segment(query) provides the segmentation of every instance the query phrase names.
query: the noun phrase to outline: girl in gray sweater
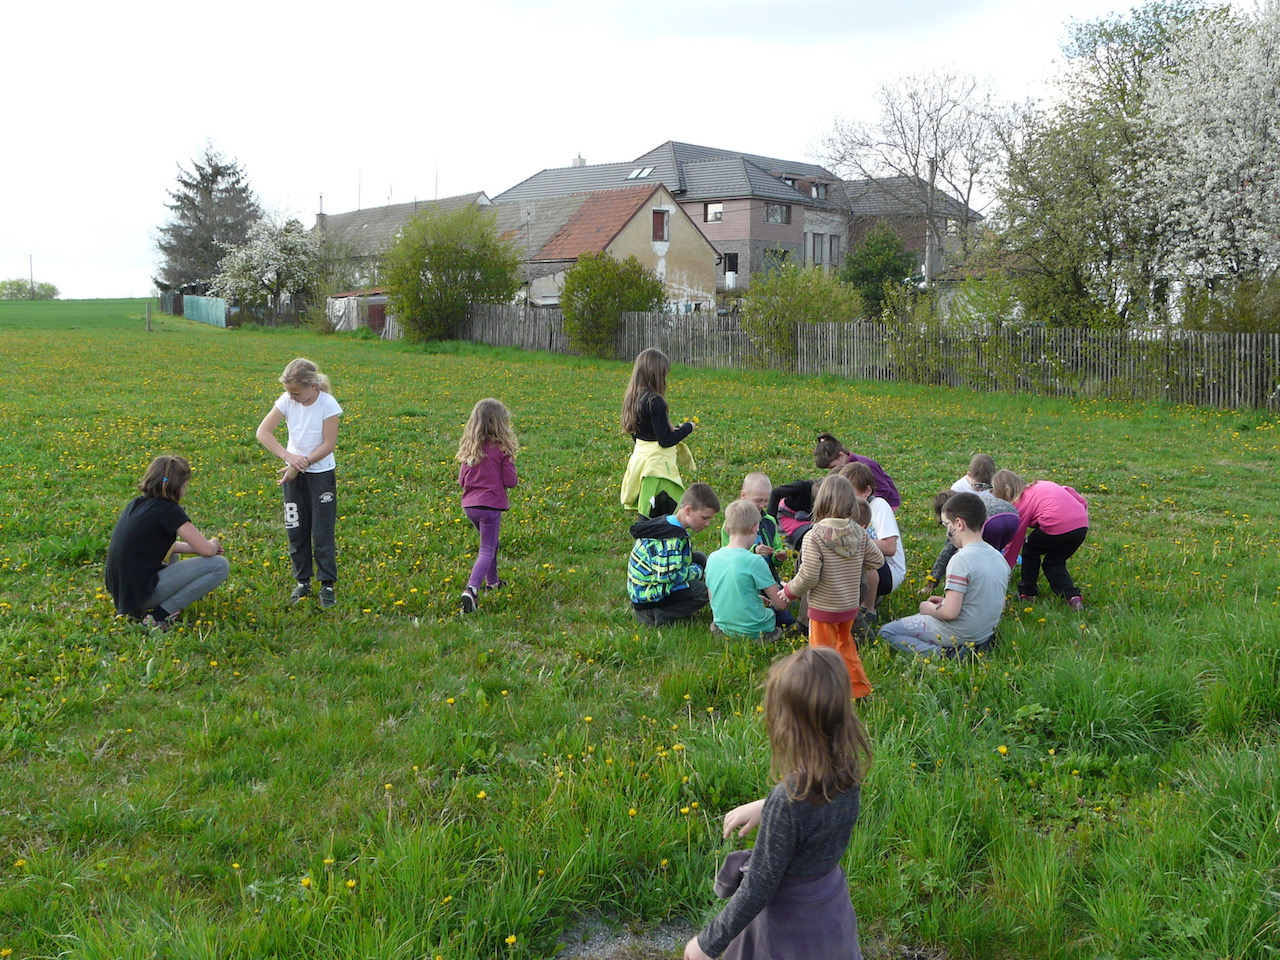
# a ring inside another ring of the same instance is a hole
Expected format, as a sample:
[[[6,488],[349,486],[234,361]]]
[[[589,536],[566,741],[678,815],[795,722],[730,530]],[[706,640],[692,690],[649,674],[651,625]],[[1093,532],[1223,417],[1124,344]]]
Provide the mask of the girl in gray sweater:
[[[766,684],[765,713],[772,753],[772,771],[782,779],[766,798],[732,809],[724,818],[724,837],[736,830],[740,837],[759,826],[754,850],[730,854],[716,881],[717,894],[731,897],[722,912],[685,945],[684,960],[707,960],[719,956],[734,960],[860,960],[856,918],[840,863],[859,812],[860,783],[871,758],[870,744],[850,699],[848,673],[841,655],[830,648],[808,646],[773,665]]]

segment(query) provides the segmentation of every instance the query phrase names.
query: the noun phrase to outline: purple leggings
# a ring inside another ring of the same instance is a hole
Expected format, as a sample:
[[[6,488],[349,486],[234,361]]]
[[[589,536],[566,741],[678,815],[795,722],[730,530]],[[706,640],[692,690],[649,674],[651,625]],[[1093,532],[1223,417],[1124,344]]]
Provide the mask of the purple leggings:
[[[468,587],[474,591],[478,591],[483,584],[496,585],[498,581],[497,564],[497,554],[499,545],[502,510],[484,507],[465,507],[464,511],[467,517],[480,534],[480,546],[468,582]]]

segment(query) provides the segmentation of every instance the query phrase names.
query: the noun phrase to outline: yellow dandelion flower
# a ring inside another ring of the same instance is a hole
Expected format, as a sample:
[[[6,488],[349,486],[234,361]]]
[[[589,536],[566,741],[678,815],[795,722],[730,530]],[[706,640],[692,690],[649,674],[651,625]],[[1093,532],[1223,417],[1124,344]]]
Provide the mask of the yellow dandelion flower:
[[[1008,747],[1005,745],[1000,745],[997,749],[998,753],[1002,755],[1007,755],[1008,751]]]
[[[507,937],[505,941],[508,946],[514,946],[517,942],[517,937],[513,934]]]
[[[350,890],[354,889],[356,885],[356,879],[347,879],[345,882],[347,889]]]
[[[631,818],[637,815],[637,810],[633,807],[629,809],[628,814]]]
[[[301,886],[308,889],[312,886],[312,882],[311,877],[307,876],[300,879]]]
[[[483,800],[487,798],[487,792],[484,790],[480,790],[476,795],[477,799]]]

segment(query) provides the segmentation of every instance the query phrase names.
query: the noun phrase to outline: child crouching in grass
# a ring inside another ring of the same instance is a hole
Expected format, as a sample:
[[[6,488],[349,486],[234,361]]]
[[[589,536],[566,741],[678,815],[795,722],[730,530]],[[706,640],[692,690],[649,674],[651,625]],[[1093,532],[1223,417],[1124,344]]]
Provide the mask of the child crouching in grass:
[[[729,537],[728,545],[713,553],[707,562],[706,576],[713,616],[713,629],[728,635],[773,640],[780,639],[782,632],[775,612],[785,611],[787,604],[764,556],[754,553],[761,520],[760,511],[747,499],[737,499],[725,509],[724,531]]]
[[[629,559],[627,575],[628,594],[636,619],[647,625],[660,626],[691,617],[710,601],[703,573],[707,561],[705,555],[692,552],[690,534],[704,530],[719,511],[719,500],[706,483],[694,483],[685,490],[674,514],[642,519],[631,526],[630,531],[635,540]]]
[[[946,566],[944,595],[930,597],[920,603],[918,614],[885,624],[881,629],[880,637],[896,650],[929,656],[964,657],[990,648],[1004,606],[1010,571],[1004,557],[983,538],[983,527],[987,519],[986,508],[978,494],[957,493],[951,495],[942,507],[941,515],[949,539],[957,549]]]

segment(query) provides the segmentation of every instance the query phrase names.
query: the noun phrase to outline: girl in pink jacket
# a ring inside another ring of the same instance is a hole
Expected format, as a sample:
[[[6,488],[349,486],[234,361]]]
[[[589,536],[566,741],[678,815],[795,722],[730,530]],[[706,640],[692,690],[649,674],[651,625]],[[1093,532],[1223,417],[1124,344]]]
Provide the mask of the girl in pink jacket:
[[[1003,552],[1012,569],[1021,551],[1022,563],[1018,593],[1020,601],[1034,599],[1038,593],[1037,583],[1041,566],[1052,591],[1067,601],[1074,610],[1083,610],[1083,600],[1067,569],[1067,563],[1087,537],[1089,522],[1086,499],[1073,488],[1042,480],[1028,483],[1011,470],[998,470],[992,480],[992,493],[1016,506],[1019,517],[1018,528]]]
[[[506,406],[494,398],[486,398],[476,404],[465,428],[456,457],[460,465],[458,481],[463,490],[462,503],[466,516],[480,534],[480,545],[467,585],[461,597],[462,613],[474,613],[478,606],[477,591],[501,589],[507,582],[499,578],[497,560],[502,515],[510,505],[507,491],[518,483],[515,459],[519,446]]]

